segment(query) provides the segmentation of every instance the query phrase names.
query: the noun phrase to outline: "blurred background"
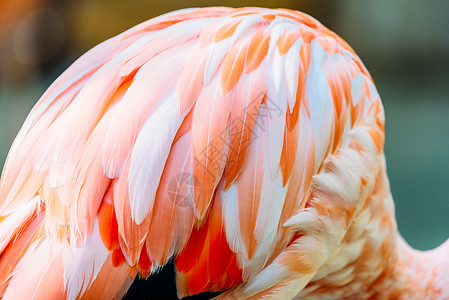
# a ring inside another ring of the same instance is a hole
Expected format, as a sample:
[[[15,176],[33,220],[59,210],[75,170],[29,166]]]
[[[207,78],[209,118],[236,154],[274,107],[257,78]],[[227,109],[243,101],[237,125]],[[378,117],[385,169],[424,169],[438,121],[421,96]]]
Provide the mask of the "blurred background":
[[[240,6],[286,7],[309,13],[345,39],[355,50],[362,59],[374,78],[386,110],[386,152],[388,171],[395,203],[400,232],[411,245],[420,249],[430,249],[442,243],[449,235],[449,0],[399,0],[395,1],[381,0],[328,0],[217,1],[183,0],[147,1],[129,0],[0,0],[0,168],[3,163],[13,140],[30,109],[53,80],[77,58],[93,46],[147,19],[172,10],[188,7],[221,5]]]

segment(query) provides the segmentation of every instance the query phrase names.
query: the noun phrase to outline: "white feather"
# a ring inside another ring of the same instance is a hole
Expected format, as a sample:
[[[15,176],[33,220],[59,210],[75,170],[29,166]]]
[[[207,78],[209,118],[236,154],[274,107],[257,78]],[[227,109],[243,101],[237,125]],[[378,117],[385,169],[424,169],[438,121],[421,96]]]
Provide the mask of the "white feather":
[[[298,87],[299,65],[301,63],[299,57],[299,52],[302,42],[300,37],[292,46],[286,54],[285,63],[285,81],[287,86],[288,96],[288,101],[290,113],[293,113],[293,109],[295,105],[296,101],[300,101],[302,99],[296,99],[296,92]]]
[[[237,27],[231,39],[232,43],[236,43],[234,42],[247,30],[253,25],[264,21],[264,19],[261,15],[257,14],[252,14],[254,15],[248,15],[243,18],[241,22]]]
[[[208,84],[210,80],[216,72],[224,57],[229,51],[233,45],[230,39],[225,39],[217,43],[212,43],[210,47],[210,54],[207,61],[204,74],[204,85]]]
[[[230,248],[233,252],[242,254],[244,257],[248,257],[246,248],[243,243],[240,231],[240,226],[238,217],[239,213],[238,201],[237,186],[236,184],[232,184],[227,190],[224,190],[220,184],[219,188],[220,196],[222,203],[223,211],[223,215],[225,227],[226,237],[229,244]]]
[[[331,92],[323,68],[323,62],[329,60],[328,55],[317,41],[313,40],[311,43],[311,59],[309,69],[306,75],[305,90],[305,97],[308,102],[310,111],[310,116],[312,124],[316,148],[315,165],[315,171],[318,169],[322,162],[326,153],[327,148],[330,141],[333,116],[331,109],[333,106]]]
[[[77,299],[81,297],[91,285],[97,276],[108,256],[108,250],[104,245],[100,236],[98,224],[96,220],[92,233],[82,247],[71,246],[64,248],[63,256],[64,274],[64,287],[67,292],[67,299]]]
[[[262,271],[245,287],[244,292],[253,295],[257,293],[268,289],[276,284],[288,276],[290,272],[282,265],[277,263],[272,263],[266,268]]]
[[[150,111],[155,110],[152,106],[161,101],[164,101],[164,97],[172,91],[176,82],[171,80],[180,73],[185,60],[188,53],[187,48],[188,44],[183,44],[178,47],[174,47],[161,53],[144,64],[137,72],[132,83],[126,91],[120,101],[111,110],[111,119],[116,120],[120,120],[127,125],[133,124],[138,120],[142,120],[147,119]],[[101,151],[103,168],[106,175],[110,178],[117,178],[121,173],[126,163],[126,159],[122,159],[130,155],[130,143],[134,142],[129,139],[130,132],[122,132],[123,129],[116,126],[109,126],[104,143],[109,147],[103,147]],[[132,139],[141,128],[135,125],[131,127],[133,131]],[[138,112],[128,107],[137,107],[141,108]]]
[[[285,199],[287,188],[282,186],[282,176],[280,172],[278,172],[274,180],[271,177],[270,172],[266,165],[261,194],[254,231],[254,237],[257,242],[252,258],[249,261],[247,258],[243,257],[239,260],[242,266],[243,272],[242,276],[246,281],[252,278],[263,269],[276,247],[276,242],[279,220]]]
[[[287,227],[292,230],[300,230],[305,234],[309,234],[320,231],[323,227],[322,224],[318,218],[316,211],[310,209],[308,210],[304,210],[293,216],[286,221],[283,226]]]
[[[282,88],[281,85],[285,85],[285,78],[284,76],[285,72],[286,56],[284,55],[280,55],[279,51],[275,51],[274,50],[273,56],[272,65],[274,84],[276,91],[278,91]],[[276,49],[277,50],[277,46]]]
[[[267,77],[266,81],[267,85],[267,98],[265,103],[261,104],[259,111],[259,116],[256,121],[256,125],[260,126],[263,133],[268,135],[268,139],[266,139],[266,147],[268,150],[265,157],[269,160],[269,168],[273,180],[279,170],[279,165],[282,152],[287,106],[287,93],[285,83],[280,84],[279,89],[276,88],[276,79],[272,77],[275,72],[267,72]],[[268,68],[271,69],[276,70],[276,61],[271,61]]]
[[[279,165],[282,152],[285,125],[287,109],[288,88],[285,78],[285,74],[286,55],[280,57],[276,44],[281,35],[287,30],[296,30],[295,26],[282,18],[282,22],[273,21],[269,26],[271,39],[267,56],[267,69],[273,70],[267,73],[267,103],[266,107],[261,105],[262,110],[264,108],[269,112],[267,122],[268,124],[266,129],[269,137],[267,145],[269,152],[268,158],[270,162],[270,171],[273,180],[279,170]]]
[[[178,116],[177,101],[174,94],[169,94],[167,98],[161,101],[159,105],[149,116],[141,130],[136,140],[132,155],[129,177],[129,185],[130,203],[132,218],[137,224],[141,224],[149,212],[153,205],[156,193],[163,170],[175,135],[184,117]]]
[[[353,79],[352,77],[351,84],[351,94],[354,107],[361,99],[364,85],[364,75],[360,74],[362,73],[357,73]]]
[[[261,196],[258,209],[256,222],[254,231],[255,237],[259,243],[258,247],[264,248],[266,255],[270,254],[268,250],[269,246],[274,242],[278,228],[279,221],[286,195],[287,189],[287,185],[283,186],[283,181],[281,172],[278,172],[274,180],[269,175],[265,173],[262,187]]]

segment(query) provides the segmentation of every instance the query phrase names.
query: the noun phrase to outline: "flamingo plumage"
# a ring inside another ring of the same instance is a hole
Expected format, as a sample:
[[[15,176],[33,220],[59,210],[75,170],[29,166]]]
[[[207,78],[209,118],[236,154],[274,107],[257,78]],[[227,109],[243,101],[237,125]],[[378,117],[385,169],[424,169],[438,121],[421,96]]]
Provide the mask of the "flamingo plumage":
[[[384,114],[380,98],[370,75],[354,51],[337,35],[306,14],[284,9],[240,8],[217,7],[180,10],[152,19],[100,44],[81,57],[52,84],[31,111],[10,150],[1,178],[0,205],[0,299],[111,299],[125,294],[135,276],[148,277],[174,259],[178,295],[182,297],[208,291],[224,291],[218,298],[232,299],[449,299],[448,242],[429,252],[419,252],[410,248],[398,234],[384,160]]]

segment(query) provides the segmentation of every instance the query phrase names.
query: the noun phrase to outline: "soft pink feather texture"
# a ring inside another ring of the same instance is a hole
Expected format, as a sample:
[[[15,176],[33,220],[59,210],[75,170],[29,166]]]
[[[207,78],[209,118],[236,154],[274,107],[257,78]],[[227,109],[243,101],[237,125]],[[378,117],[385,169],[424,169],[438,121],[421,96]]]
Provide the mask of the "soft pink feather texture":
[[[81,57],[50,86],[30,113],[12,146],[2,174],[0,186],[0,299],[110,299],[123,296],[135,275],[149,276],[173,258],[176,264],[178,295],[183,296],[213,290],[226,290],[220,297],[230,299],[290,299],[297,297],[304,299],[371,299],[375,298],[424,299],[449,298],[447,287],[447,244],[429,254],[414,252],[398,237],[383,155],[384,129],[383,108],[371,77],[353,50],[339,37],[308,15],[291,10],[217,7],[180,10],[149,20],[97,46]],[[406,265],[409,260],[416,274]]]

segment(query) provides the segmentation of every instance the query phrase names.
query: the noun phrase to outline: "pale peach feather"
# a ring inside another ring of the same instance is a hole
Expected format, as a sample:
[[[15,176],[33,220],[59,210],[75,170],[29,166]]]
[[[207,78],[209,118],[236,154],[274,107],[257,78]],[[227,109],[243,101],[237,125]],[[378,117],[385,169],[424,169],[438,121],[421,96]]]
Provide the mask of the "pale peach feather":
[[[226,290],[217,297],[227,299],[449,299],[448,242],[432,252],[422,253],[410,249],[397,232],[383,154],[384,118],[382,105],[372,79],[356,54],[342,39],[307,14],[283,9],[213,7],[180,10],[149,20],[95,47],[76,61],[49,87],[30,113],[12,146],[1,177],[0,196],[0,299],[110,299],[123,297],[135,276],[149,276],[173,258],[177,269],[178,295],[183,296],[209,291]]]

